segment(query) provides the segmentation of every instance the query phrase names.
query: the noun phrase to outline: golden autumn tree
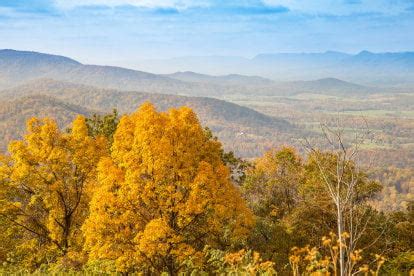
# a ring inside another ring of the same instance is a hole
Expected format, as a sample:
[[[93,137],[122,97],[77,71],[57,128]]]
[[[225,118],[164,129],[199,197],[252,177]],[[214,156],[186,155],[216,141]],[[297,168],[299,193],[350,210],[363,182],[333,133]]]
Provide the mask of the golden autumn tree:
[[[88,136],[85,118],[79,116],[74,121],[70,132],[66,133],[60,130],[55,122],[50,119],[30,119],[27,124],[27,133],[23,140],[12,142],[8,147],[9,154],[0,157],[0,217],[3,229],[6,225],[5,235],[15,243],[14,251],[8,254],[20,255],[11,259],[23,262],[19,265],[35,269],[45,262],[53,262],[60,256],[64,256],[69,252],[81,250],[82,238],[80,228],[88,214],[88,205],[91,189],[95,187],[96,177],[96,165],[101,157],[108,152],[106,139],[102,137],[94,138]]]
[[[242,199],[236,187],[231,184],[228,169],[221,160],[221,144],[207,137],[193,111],[188,108],[172,109],[164,113],[158,113],[150,103],[142,105],[134,114],[122,117],[115,134],[110,158],[102,159],[98,167],[98,175],[99,187],[92,198],[89,217],[83,228],[86,238],[86,248],[89,252],[90,261],[99,260],[111,260],[115,262],[118,271],[125,272],[139,271],[160,273],[165,271],[174,276],[182,269],[185,261],[201,264],[203,257],[203,249],[206,245],[222,247],[247,235],[249,228],[253,223],[252,215]]]

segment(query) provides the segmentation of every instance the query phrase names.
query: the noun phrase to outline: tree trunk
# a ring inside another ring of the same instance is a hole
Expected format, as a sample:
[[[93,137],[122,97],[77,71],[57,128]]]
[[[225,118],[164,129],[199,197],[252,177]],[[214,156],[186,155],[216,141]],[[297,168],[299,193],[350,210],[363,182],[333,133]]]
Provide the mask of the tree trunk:
[[[69,245],[69,237],[71,225],[71,215],[66,215],[64,221],[64,227],[62,240],[62,244],[63,254],[66,255]]]
[[[168,263],[167,267],[169,274],[169,276],[174,276],[178,275],[178,274],[175,267],[174,260],[172,256],[169,256],[167,262]]]
[[[337,211],[337,228],[339,243],[339,260],[340,272],[340,276],[345,276],[345,270],[344,266],[345,262],[344,257],[345,256],[344,252],[343,243],[344,245],[343,238],[343,215],[341,211],[341,206],[340,201],[339,199],[337,205],[336,203]]]

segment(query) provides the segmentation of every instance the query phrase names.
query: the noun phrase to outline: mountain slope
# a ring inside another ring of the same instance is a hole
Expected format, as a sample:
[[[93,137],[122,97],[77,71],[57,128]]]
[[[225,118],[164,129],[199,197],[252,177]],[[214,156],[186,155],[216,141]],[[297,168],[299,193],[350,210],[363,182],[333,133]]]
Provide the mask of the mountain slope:
[[[57,74],[65,72],[81,66],[81,64],[76,61],[66,57],[34,52],[10,50],[0,50],[0,85],[5,86],[11,86],[31,79],[35,79],[53,73]]]
[[[64,57],[33,52],[6,50],[0,50],[0,84],[4,87],[9,87],[24,83],[28,81],[40,78],[52,78],[58,80],[69,80],[73,82],[107,88],[134,90],[139,90],[164,92],[168,91],[175,92],[188,89],[189,85],[183,82],[159,75],[133,70],[118,67],[108,66],[84,65],[71,59]]]
[[[22,97],[42,94],[56,98],[63,102],[78,106],[84,106],[90,109],[106,112],[116,108],[122,113],[134,111],[139,105],[146,101],[154,103],[159,110],[165,110],[172,107],[189,106],[197,113],[203,125],[210,127],[213,131],[224,143],[227,149],[233,150],[243,156],[253,156],[267,148],[278,144],[293,132],[299,131],[287,121],[267,116],[252,109],[217,99],[201,97],[193,97],[137,92],[131,92],[103,89],[83,85],[51,80],[39,80],[16,88],[0,91],[0,99],[18,99]]]
[[[207,83],[219,85],[233,85],[240,86],[244,85],[251,86],[257,86],[270,85],[274,82],[271,80],[257,76],[247,76],[236,74],[223,75],[219,76],[214,76],[192,72],[190,70],[185,72],[178,72],[171,74],[164,75],[170,78],[188,82],[203,83]]]
[[[43,95],[34,95],[25,97],[10,101],[0,101],[0,149],[4,149],[9,142],[19,138],[25,133],[26,121],[33,117],[48,117],[55,118],[59,124],[60,127],[67,127],[73,119],[78,115],[90,116],[93,112],[85,108],[75,105],[66,103],[51,97]]]
[[[340,80],[335,78],[325,78],[312,81],[300,81],[280,83],[278,88],[274,90],[283,89],[286,91],[290,91],[290,94],[309,93],[330,95],[331,96],[341,96],[354,95],[364,96],[364,95],[382,91],[383,89],[374,88]]]
[[[161,111],[171,107],[177,107],[185,105],[195,109],[202,119],[226,121],[230,123],[245,124],[252,126],[262,126],[267,125],[270,127],[280,126],[281,127],[289,127],[286,121],[280,120],[266,116],[254,110],[218,99],[202,97],[192,97],[173,95],[148,93],[142,92],[102,89],[74,83],[57,81],[49,79],[41,79],[18,87],[2,91],[0,91],[0,99],[9,99],[32,95],[42,94],[51,96],[76,105],[85,106],[98,110],[110,110],[115,107],[122,113],[134,111],[139,105],[146,101],[153,102]]]

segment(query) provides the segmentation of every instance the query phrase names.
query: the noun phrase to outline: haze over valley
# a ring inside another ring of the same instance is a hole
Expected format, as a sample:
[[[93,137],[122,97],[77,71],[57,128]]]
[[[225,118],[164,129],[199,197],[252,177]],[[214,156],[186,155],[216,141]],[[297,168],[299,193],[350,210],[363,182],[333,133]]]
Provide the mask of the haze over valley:
[[[364,117],[372,130],[379,132],[376,140],[367,142],[367,149],[378,149],[377,155],[398,155],[398,151],[405,151],[403,156],[412,157],[414,152],[410,134],[413,129],[413,118],[414,90],[407,75],[411,74],[414,63],[411,53],[381,54],[375,55],[363,65],[368,73],[379,69],[379,64],[390,62],[390,56],[398,57],[392,60],[396,65],[387,67],[391,75],[401,75],[401,82],[395,85],[371,86],[349,82],[327,75],[323,78],[314,80],[279,81],[261,76],[252,76],[236,74],[220,75],[208,75],[189,71],[166,74],[157,74],[111,66],[85,65],[68,57],[58,56],[41,53],[10,50],[0,50],[1,99],[4,103],[3,108],[3,125],[21,124],[29,117],[38,114],[60,118],[61,126],[65,126],[75,114],[91,114],[95,112],[103,113],[114,108],[122,113],[131,112],[144,101],[151,101],[161,110],[186,105],[195,109],[199,115],[203,124],[210,127],[221,140],[228,150],[234,150],[239,156],[254,157],[270,148],[284,143],[300,146],[301,140],[318,133],[318,124],[339,116],[347,124]],[[267,59],[268,63],[292,60],[296,64],[305,64],[316,67],[328,60],[321,60],[321,56],[334,54],[325,53],[318,55],[274,55],[275,59]],[[16,139],[23,129],[14,132],[5,127],[7,135],[3,137],[3,147],[11,138]],[[388,165],[412,166],[412,158],[402,161],[392,160]],[[348,69],[348,77],[353,71],[354,79],[361,73]],[[284,68],[281,64],[272,68]],[[392,138],[397,128],[398,135]],[[306,70],[294,70],[300,72]]]
[[[410,168],[414,165],[414,144],[411,137],[414,132],[414,90],[409,84],[409,79],[396,87],[384,86],[370,86],[353,83],[330,77],[308,81],[278,81],[259,76],[248,76],[236,74],[214,76],[187,71],[168,74],[157,74],[117,67],[106,66],[84,65],[70,58],[32,52],[25,52],[10,50],[0,50],[0,69],[2,82],[0,96],[2,103],[0,111],[2,129],[0,133],[3,150],[11,140],[19,138],[24,132],[25,121],[33,116],[52,117],[57,119],[61,127],[67,127],[73,118],[79,114],[90,116],[95,113],[104,114],[113,109],[117,109],[122,114],[132,112],[141,104],[147,101],[154,103],[161,111],[172,107],[189,106],[197,112],[203,125],[208,126],[224,145],[225,149],[233,151],[239,156],[252,159],[271,148],[286,144],[302,148],[305,139],[312,139],[322,147],[326,146],[320,136],[320,123],[326,123],[334,125],[338,119],[351,136],[354,126],[368,127],[371,133],[361,146],[368,157],[362,162],[368,162],[370,166]],[[395,71],[396,76],[399,71],[410,72],[412,61],[408,58],[402,67]]]
[[[414,275],[414,4],[412,0],[245,0],[241,1],[191,0],[0,0],[0,275],[240,275],[347,276]]]

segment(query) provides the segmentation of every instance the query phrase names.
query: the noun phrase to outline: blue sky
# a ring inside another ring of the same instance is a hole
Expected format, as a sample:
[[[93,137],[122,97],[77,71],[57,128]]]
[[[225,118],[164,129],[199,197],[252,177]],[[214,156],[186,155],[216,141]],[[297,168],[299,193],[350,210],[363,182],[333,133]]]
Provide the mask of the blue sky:
[[[251,57],[259,53],[280,52],[322,52],[328,50],[342,51],[352,53],[367,49],[374,52],[397,51],[414,51],[414,0],[227,0],[202,0],[198,1],[182,0],[0,0],[0,48],[8,48],[38,51],[66,55],[86,63],[109,64],[121,65],[127,61],[149,58],[165,58],[183,56],[227,55]]]

